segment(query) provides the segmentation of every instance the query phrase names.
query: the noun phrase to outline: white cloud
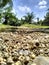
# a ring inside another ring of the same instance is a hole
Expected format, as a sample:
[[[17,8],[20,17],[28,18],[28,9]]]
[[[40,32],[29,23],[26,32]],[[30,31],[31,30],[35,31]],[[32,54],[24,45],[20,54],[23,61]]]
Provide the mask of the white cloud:
[[[40,5],[46,5],[47,3],[47,1],[43,0],[41,1],[40,1],[38,5],[42,6]]]
[[[43,0],[39,2],[38,5],[39,9],[42,9],[47,7],[46,4],[47,6],[47,1]]]
[[[39,6],[40,9],[46,8],[48,6],[44,5],[46,6]]]
[[[31,9],[29,7],[25,6],[18,6],[18,9],[23,12],[31,12]]]

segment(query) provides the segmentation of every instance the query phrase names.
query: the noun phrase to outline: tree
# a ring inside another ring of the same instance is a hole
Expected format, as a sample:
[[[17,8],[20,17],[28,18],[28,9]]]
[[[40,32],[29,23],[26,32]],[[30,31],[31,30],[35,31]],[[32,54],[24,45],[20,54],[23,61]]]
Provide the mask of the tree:
[[[42,25],[43,21],[41,20],[40,19],[37,23],[37,24]]]
[[[37,17],[37,22],[39,22],[39,17]]]
[[[49,8],[48,10],[45,17],[43,18],[45,18],[42,24],[43,25],[49,25]]]
[[[6,5],[9,4],[10,6],[14,5],[12,4],[12,0],[0,0],[0,8],[2,8]]]
[[[4,14],[5,21],[2,23],[5,24],[14,25],[15,27],[17,20],[18,22],[18,19],[13,13],[9,12],[10,13],[6,12],[2,14]]]
[[[1,21],[3,17],[4,19],[4,15],[5,15],[5,19],[7,19],[8,19],[6,15],[4,14],[2,13],[6,12],[10,12],[12,9],[12,4],[13,6],[12,0],[0,0],[0,22],[3,22]],[[6,20],[4,21],[8,22]]]
[[[25,15],[24,18],[24,22],[29,23],[29,24],[33,22],[32,21],[34,17],[33,13],[27,13],[26,17]]]

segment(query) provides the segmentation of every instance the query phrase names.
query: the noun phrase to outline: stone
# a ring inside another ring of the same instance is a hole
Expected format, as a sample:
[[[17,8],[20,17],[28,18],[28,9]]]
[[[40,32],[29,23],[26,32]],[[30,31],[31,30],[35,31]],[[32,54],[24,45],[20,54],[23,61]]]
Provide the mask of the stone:
[[[37,64],[35,65],[49,65],[49,57],[39,56],[35,58],[33,62]]]
[[[1,58],[0,56],[0,62],[4,61],[3,60],[2,56]]]
[[[26,61],[30,61],[30,57],[28,56],[26,56]]]
[[[26,60],[25,56],[21,56],[23,55],[19,56],[19,60],[24,61]]]
[[[1,62],[1,65],[7,65],[6,62]]]
[[[6,59],[9,57],[8,53],[6,52],[4,52],[4,54],[3,58]]]
[[[45,51],[42,49],[40,49],[40,53],[43,53]]]
[[[33,60],[35,57],[36,57],[34,53],[31,53],[30,56]]]
[[[17,65],[21,65],[23,64],[19,61],[18,61],[14,64]]]
[[[23,55],[27,55],[31,52],[27,50],[23,50],[23,49],[19,51],[19,54]]]
[[[7,60],[7,64],[12,64],[13,62],[12,57],[9,57]]]
[[[39,43],[39,40],[37,39],[35,39],[31,42],[35,43]]]
[[[36,65],[36,63],[32,63],[31,65]]]

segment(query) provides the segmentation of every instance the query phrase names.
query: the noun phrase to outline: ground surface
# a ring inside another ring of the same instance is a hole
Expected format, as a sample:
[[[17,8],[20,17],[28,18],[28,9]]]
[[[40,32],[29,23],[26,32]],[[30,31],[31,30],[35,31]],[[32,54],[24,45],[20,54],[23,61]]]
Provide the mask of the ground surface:
[[[1,32],[0,33],[0,64],[5,65],[34,65],[32,64],[34,59],[40,55],[40,56],[49,57],[49,36],[49,32],[48,32],[48,33],[43,33],[43,31],[47,31],[47,30],[48,29],[36,29],[22,28],[18,28],[20,29],[16,28],[15,29],[14,28],[10,29],[6,29],[5,31]],[[49,28],[48,30],[49,31]]]

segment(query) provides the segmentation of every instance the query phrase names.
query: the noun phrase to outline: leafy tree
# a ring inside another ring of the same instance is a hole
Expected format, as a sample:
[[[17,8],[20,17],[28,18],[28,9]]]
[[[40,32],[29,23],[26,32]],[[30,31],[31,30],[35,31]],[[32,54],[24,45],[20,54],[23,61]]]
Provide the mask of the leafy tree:
[[[12,4],[13,6],[12,0],[0,0],[0,22],[3,22],[1,21],[3,17],[4,18],[5,18],[6,23],[8,22],[6,21],[8,18],[5,13],[4,15],[3,13],[6,12],[10,12],[12,9]]]
[[[42,25],[49,25],[49,8],[46,14],[47,15],[43,17],[46,19],[43,20]]]
[[[29,23],[29,24],[32,23],[32,20],[34,17],[33,13],[27,13],[26,17],[25,15],[24,18],[24,22]]]
[[[5,12],[4,14],[5,18],[5,22],[4,20],[3,24],[15,25],[16,25],[17,20],[18,22],[18,18],[16,18],[16,16],[12,13]]]
[[[37,22],[39,22],[39,17],[37,17]]]
[[[37,24],[42,25],[43,21],[41,20],[40,19],[37,23]]]
[[[3,8],[5,5],[10,4],[10,6],[14,5],[12,4],[12,0],[0,0],[0,8]]]

